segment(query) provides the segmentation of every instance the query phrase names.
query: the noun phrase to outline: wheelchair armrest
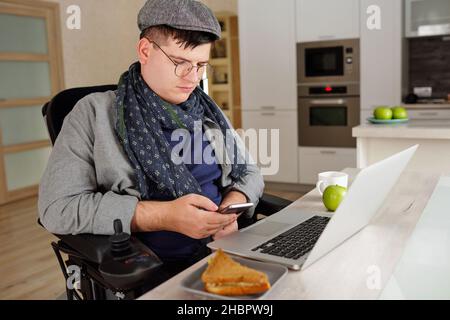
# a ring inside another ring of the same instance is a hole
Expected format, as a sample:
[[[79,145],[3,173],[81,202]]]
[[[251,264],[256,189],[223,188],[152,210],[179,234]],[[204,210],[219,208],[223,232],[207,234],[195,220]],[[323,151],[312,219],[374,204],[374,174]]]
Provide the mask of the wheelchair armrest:
[[[111,252],[111,244],[109,240],[110,236],[106,235],[81,234],[75,235],[59,235],[55,234],[62,242],[77,254],[87,260],[87,261],[99,264],[108,259],[113,258]],[[140,250],[143,248],[148,251],[152,252],[152,255],[157,256],[152,251],[143,244],[138,238],[131,234],[130,243],[135,249]]]
[[[74,235],[61,235],[55,234],[61,241],[71,249],[87,260],[94,263],[99,264],[107,258],[111,257],[110,249],[111,245],[109,241],[109,236],[103,235],[82,234]]]
[[[255,210],[255,213],[260,214],[262,214],[268,216],[273,214],[281,210],[291,204],[293,201],[288,200],[280,197],[265,193],[264,193],[260,199],[258,204]]]
[[[82,257],[86,259],[91,262],[99,264],[107,257],[110,257],[110,247],[109,236],[105,235],[80,234],[78,235],[65,235],[53,234],[62,241],[64,245],[68,247]],[[45,229],[39,218],[37,223]],[[139,241],[132,236],[132,241]]]

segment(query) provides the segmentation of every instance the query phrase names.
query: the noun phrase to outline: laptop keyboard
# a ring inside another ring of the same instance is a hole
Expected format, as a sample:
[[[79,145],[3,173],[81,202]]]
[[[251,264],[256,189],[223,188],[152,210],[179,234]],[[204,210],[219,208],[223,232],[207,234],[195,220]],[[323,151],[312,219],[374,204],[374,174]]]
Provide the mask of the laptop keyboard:
[[[330,219],[329,217],[315,216],[297,225],[283,233],[264,243],[251,250],[256,251],[261,250],[258,252],[267,254],[296,260],[305,254],[311,251]]]

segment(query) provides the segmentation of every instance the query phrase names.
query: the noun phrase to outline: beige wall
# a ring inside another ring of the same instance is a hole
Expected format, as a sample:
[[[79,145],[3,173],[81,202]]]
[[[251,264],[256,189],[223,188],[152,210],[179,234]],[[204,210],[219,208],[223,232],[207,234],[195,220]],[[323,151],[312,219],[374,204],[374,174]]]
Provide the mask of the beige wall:
[[[209,7],[215,12],[226,11],[231,12],[237,14],[237,1],[239,0],[200,0]],[[244,1],[246,0],[242,0],[240,1]]]
[[[136,49],[139,33],[136,20],[138,11],[147,0],[46,0],[59,3],[60,7],[65,83],[66,88],[93,85],[117,83],[120,76],[128,68],[130,64],[137,60]],[[214,11],[224,11],[237,12],[237,0],[201,0]],[[66,27],[66,22],[70,15],[66,12],[69,5],[78,5],[81,10],[81,30],[71,30]]]
[[[120,76],[128,67],[131,63],[137,60],[136,47],[139,35],[137,24],[137,13],[146,0],[48,0],[48,1],[60,3],[60,8],[65,84],[66,88],[81,86],[117,83]],[[70,5],[78,5],[81,10],[81,30],[69,30],[66,26],[66,21],[70,15],[65,12]]]

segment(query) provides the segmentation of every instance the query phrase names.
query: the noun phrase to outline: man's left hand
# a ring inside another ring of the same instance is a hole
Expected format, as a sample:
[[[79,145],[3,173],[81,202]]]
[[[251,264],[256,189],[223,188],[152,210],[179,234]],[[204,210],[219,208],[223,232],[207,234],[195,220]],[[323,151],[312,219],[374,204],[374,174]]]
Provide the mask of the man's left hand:
[[[243,193],[234,190],[227,193],[222,200],[222,201],[219,207],[219,211],[223,209],[232,204],[248,203],[247,202],[247,198]]]
[[[242,193],[238,191],[232,191],[228,192],[223,199],[222,202],[219,207],[219,211],[223,209],[232,204],[247,203],[247,197]],[[238,230],[238,225],[237,221],[234,221],[234,222],[226,226],[221,230],[216,233],[213,237],[214,241],[221,238]]]

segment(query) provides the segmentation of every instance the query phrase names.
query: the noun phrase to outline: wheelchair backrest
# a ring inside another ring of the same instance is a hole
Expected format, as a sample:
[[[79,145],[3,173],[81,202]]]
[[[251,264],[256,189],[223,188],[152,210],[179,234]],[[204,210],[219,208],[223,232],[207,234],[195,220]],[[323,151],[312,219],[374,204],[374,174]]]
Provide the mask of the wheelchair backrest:
[[[67,89],[59,93],[43,106],[42,110],[42,114],[45,119],[50,138],[53,145],[62,127],[65,116],[70,112],[79,100],[88,95],[95,92],[103,92],[117,89],[117,85],[102,85],[100,86],[83,87]]]

